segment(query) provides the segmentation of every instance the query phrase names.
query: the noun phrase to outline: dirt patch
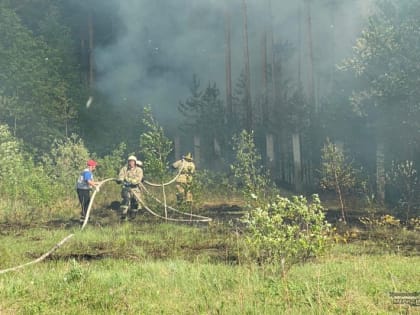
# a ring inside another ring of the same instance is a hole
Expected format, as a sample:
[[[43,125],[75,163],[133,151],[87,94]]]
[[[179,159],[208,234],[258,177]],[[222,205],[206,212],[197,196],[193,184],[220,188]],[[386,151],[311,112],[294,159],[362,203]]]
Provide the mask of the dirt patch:
[[[245,213],[243,208],[238,205],[233,204],[220,204],[218,205],[204,205],[202,209],[199,210],[199,213],[209,217],[216,221],[227,222],[241,218]]]

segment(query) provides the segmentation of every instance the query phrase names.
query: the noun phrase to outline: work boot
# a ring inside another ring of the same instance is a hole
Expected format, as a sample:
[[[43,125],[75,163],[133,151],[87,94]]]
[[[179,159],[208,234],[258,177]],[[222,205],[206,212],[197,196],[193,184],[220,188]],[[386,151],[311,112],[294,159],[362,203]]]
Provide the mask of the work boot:
[[[82,215],[79,220],[79,223],[82,224],[84,223],[85,219],[84,215],[83,217]]]
[[[134,220],[136,217],[138,213],[138,210],[137,209],[133,209],[132,211],[131,209],[130,216],[130,220]]]
[[[121,209],[121,221],[127,221],[128,206],[122,206]]]
[[[183,199],[183,194],[181,193],[176,193],[176,197],[177,203],[178,205],[182,204],[184,197]]]

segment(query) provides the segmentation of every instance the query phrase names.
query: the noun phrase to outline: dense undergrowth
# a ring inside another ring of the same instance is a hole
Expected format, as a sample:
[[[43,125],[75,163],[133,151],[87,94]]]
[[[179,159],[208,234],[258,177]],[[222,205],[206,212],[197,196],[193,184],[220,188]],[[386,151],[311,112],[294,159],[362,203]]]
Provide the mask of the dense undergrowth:
[[[124,224],[119,221],[120,186],[108,181],[97,195],[87,227],[81,231],[78,220],[79,210],[74,187],[75,176],[86,159],[91,156],[80,139],[75,136],[61,142],[55,142],[49,155],[36,162],[27,156],[21,146],[6,129],[0,129],[1,146],[0,161],[1,175],[0,212],[0,271],[39,258],[66,236],[74,234],[73,238],[40,262],[15,271],[0,274],[0,314],[95,314],[99,313],[120,314],[280,314],[334,313],[338,314],[407,313],[416,311],[412,306],[394,304],[388,292],[418,292],[419,240],[419,220],[414,216],[404,220],[373,202],[347,205],[344,223],[342,203],[337,207],[337,199],[325,199],[316,195],[310,200],[281,190],[269,180],[269,176],[259,164],[261,159],[253,145],[252,134],[243,132],[235,138],[236,159],[230,175],[199,170],[195,176],[193,206],[181,205],[180,210],[213,218],[209,223],[198,222],[168,223],[143,209],[135,219]],[[127,152],[125,145],[121,144],[111,155],[101,158],[96,179],[114,177]],[[166,187],[166,204],[176,204],[174,187]],[[163,215],[165,206],[155,202],[153,209]],[[150,193],[161,197],[162,188],[150,188]],[[160,171],[166,172],[166,160],[152,165],[161,165]],[[171,174],[161,173],[158,179],[168,179]],[[145,172],[150,181],[154,175]],[[21,164],[16,172],[16,160]]]
[[[322,256],[292,266],[286,275],[282,274],[280,265],[257,263],[247,255],[246,243],[231,225],[218,221],[202,226],[160,223],[144,214],[127,224],[112,223],[105,225],[104,217],[93,217],[90,225],[82,232],[76,222],[60,225],[56,221],[27,229],[10,225],[1,225],[2,242],[0,246],[0,268],[9,267],[39,257],[61,239],[70,233],[76,233],[74,238],[42,262],[11,273],[0,275],[0,314],[73,314],[77,313],[92,314],[102,313],[115,314],[172,314],[176,313],[191,314],[275,314],[286,312],[292,314],[346,314],[389,313],[414,314],[416,310],[414,306],[393,304],[389,292],[418,292],[418,268],[420,264],[418,252],[404,252],[393,246],[386,248],[372,239],[364,240],[353,237],[345,242],[340,239]]]

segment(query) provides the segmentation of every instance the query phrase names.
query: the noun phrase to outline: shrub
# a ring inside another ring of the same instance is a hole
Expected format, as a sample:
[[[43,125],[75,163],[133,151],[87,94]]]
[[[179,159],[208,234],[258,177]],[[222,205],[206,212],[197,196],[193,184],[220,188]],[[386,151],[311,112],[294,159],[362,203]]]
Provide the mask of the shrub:
[[[168,157],[172,150],[172,143],[165,135],[163,129],[153,117],[150,107],[144,107],[144,117],[143,121],[146,131],[140,137],[140,144],[141,152],[144,158],[144,166],[147,171],[150,178],[163,182],[170,177],[168,173],[169,166]]]
[[[49,177],[53,181],[55,186],[60,186],[63,192],[67,192],[67,196],[71,195],[73,198],[76,180],[82,169],[86,166],[86,162],[91,156],[82,139],[74,134],[69,137],[62,140],[55,140],[52,145],[50,153],[44,155],[42,159],[43,161],[45,171]]]
[[[25,159],[22,152],[21,145],[15,137],[13,137],[6,125],[0,125],[0,184],[2,195],[4,194],[5,196],[17,198],[18,191],[16,190],[18,189],[17,185],[22,177],[22,166]]]
[[[48,210],[53,206],[56,188],[53,184],[53,182],[46,174],[42,166],[36,166],[33,161],[23,149],[20,142],[14,137],[11,134],[6,126],[0,124],[0,196],[3,206],[3,210],[2,214],[8,221],[31,219],[32,215],[40,216],[42,211]]]
[[[398,162],[392,161],[392,166],[390,171],[386,174],[388,182],[393,189],[400,197],[398,204],[400,208],[405,210],[406,220],[409,221],[412,210],[415,209],[415,204],[418,203],[418,198],[417,194],[419,187],[419,182],[416,169],[413,161],[407,161]]]
[[[275,186],[270,183],[268,171],[264,169],[261,163],[261,157],[257,150],[254,141],[254,134],[243,130],[240,134],[233,137],[233,143],[234,141],[233,149],[236,155],[234,164],[230,165],[233,172],[236,190],[242,192],[245,199],[252,205],[257,205],[256,201],[264,201],[270,194],[270,188]]]
[[[309,204],[304,196],[294,196],[290,199],[278,196],[274,202],[264,207],[259,207],[251,211],[246,215],[242,221],[247,225],[247,231],[246,240],[250,249],[251,257],[262,263],[281,263],[283,273],[296,263],[305,261],[311,257],[315,257],[322,253],[328,244],[330,229],[330,225],[325,220],[324,210],[317,195],[313,195]]]
[[[196,194],[204,196],[202,198],[214,199],[215,195],[218,196],[227,198],[228,197],[232,197],[232,184],[230,178],[224,173],[211,171],[206,169],[202,169],[204,170],[199,170],[195,173],[194,180],[196,187],[192,187],[197,191],[193,191],[194,197]]]
[[[117,177],[119,171],[122,166],[126,164],[126,143],[120,143],[118,147],[114,150],[113,150],[111,154],[104,157],[97,162],[99,162],[98,175],[103,179],[108,178]]]
[[[407,254],[416,254],[416,249],[415,245],[420,241],[419,232],[419,218],[413,218],[409,221],[404,223],[394,216],[389,214],[387,214],[380,216],[363,217],[359,218],[360,222],[366,227],[367,234],[367,238],[374,241],[376,245],[377,245],[383,249],[393,252],[403,252]]]
[[[343,222],[346,223],[345,205],[344,196],[345,192],[355,188],[356,186],[356,171],[350,162],[348,162],[343,152],[336,147],[328,138],[322,150],[322,158],[321,173],[322,177],[320,181],[320,187],[326,190],[331,189],[336,193],[339,198],[341,210],[341,214]]]

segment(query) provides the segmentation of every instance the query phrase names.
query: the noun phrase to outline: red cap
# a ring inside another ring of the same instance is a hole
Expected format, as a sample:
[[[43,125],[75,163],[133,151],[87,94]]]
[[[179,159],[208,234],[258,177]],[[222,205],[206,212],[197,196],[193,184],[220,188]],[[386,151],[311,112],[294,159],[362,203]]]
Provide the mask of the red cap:
[[[91,159],[92,160],[88,160],[87,162],[87,166],[96,166],[97,164],[97,162]]]

